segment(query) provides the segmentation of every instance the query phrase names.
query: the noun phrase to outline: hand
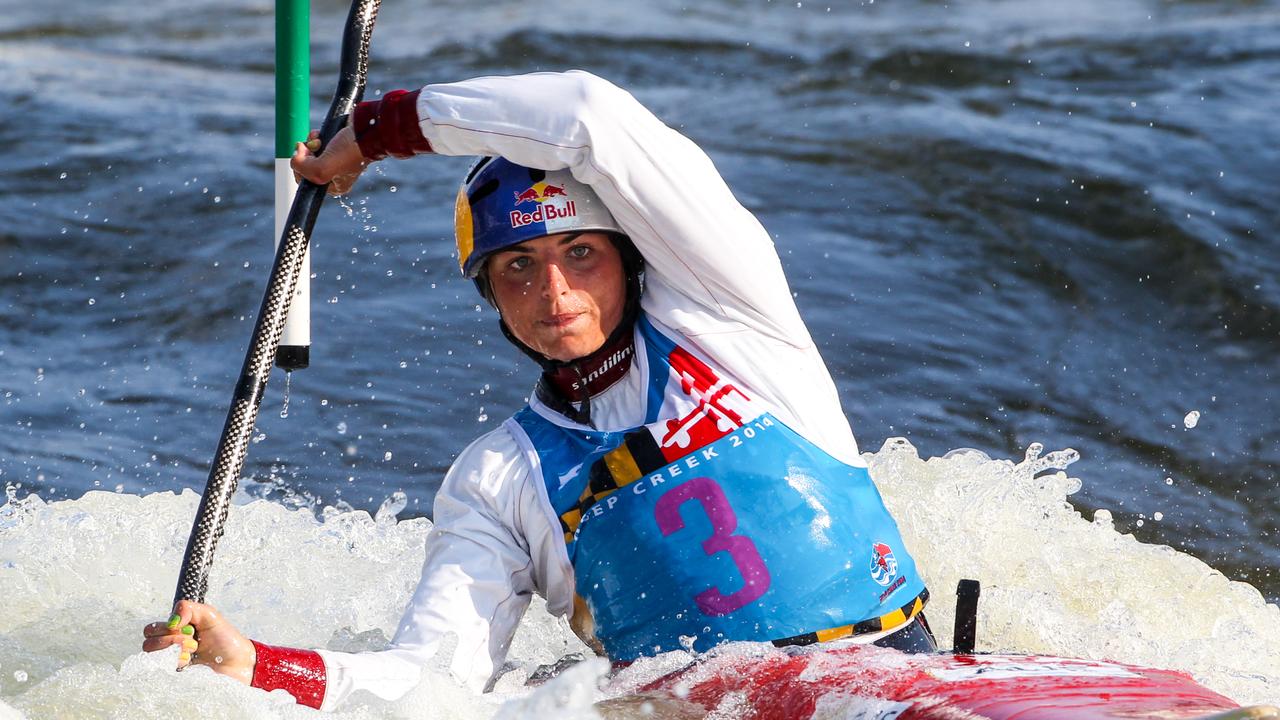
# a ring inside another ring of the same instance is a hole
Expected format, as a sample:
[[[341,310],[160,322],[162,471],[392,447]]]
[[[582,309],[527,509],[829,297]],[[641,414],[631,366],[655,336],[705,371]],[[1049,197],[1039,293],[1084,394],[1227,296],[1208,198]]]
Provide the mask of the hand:
[[[332,195],[341,195],[348,192],[369,163],[361,152],[352,128],[348,126],[341,129],[319,155],[313,153],[319,146],[319,132],[313,129],[309,135],[307,143],[297,142],[290,164],[295,175],[321,185],[329,182],[328,193]]]
[[[186,600],[178,601],[170,620],[151,623],[144,627],[143,651],[154,652],[176,645],[182,646],[178,669],[182,669],[192,663],[208,666],[216,672],[233,678],[247,685],[252,681],[257,652],[251,642],[211,606]]]

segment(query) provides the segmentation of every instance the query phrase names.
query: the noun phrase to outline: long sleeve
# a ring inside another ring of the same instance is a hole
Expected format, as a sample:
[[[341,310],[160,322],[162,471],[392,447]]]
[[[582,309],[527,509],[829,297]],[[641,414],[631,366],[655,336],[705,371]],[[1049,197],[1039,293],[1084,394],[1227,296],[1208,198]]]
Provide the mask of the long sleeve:
[[[397,628],[391,648],[380,652],[347,653],[320,650],[328,677],[323,709],[330,710],[360,689],[385,699],[396,699],[415,687],[449,634],[457,639],[447,671],[477,692],[482,691],[505,658],[511,639],[535,589],[534,568],[528,540],[553,537],[536,496],[530,494],[527,465],[509,434],[500,429],[479,439],[462,453],[451,468],[435,500],[435,525],[429,535],[421,580]],[[533,506],[539,527],[527,529],[529,508]]]
[[[550,170],[568,167],[576,178],[592,186],[645,257],[648,268],[642,306],[653,319],[683,335],[780,410],[782,419],[834,456],[854,466],[863,464],[830,375],[799,315],[771,238],[753,215],[736,200],[706,154],[691,141],[665,125],[623,89],[583,71],[503,77],[484,77],[453,84],[426,86],[420,91],[416,108],[422,134],[435,153],[454,155],[500,155],[518,164]]]
[[[665,125],[624,90],[583,71],[507,77],[486,77],[448,85],[429,85],[420,91],[417,107],[422,131],[435,153],[458,155],[501,155],[516,163],[546,169],[569,168],[577,179],[592,186],[642,252],[650,269],[649,284],[660,295],[676,291],[679,302],[658,302],[657,314],[702,313],[733,323],[740,323],[798,347],[811,342],[794,304],[771,239],[755,217],[736,200],[706,154],[692,142]],[[685,324],[680,317],[660,318],[676,328]]]

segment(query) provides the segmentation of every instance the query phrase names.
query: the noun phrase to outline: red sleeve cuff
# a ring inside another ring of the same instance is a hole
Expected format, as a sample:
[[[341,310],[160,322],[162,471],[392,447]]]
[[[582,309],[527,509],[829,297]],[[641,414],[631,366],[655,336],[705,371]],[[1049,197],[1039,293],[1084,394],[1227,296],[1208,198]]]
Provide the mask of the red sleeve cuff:
[[[371,161],[381,160],[389,155],[399,158],[406,158],[419,154],[431,152],[431,146],[422,134],[417,113],[417,102],[420,90],[411,91],[395,90],[385,94],[381,100],[358,103],[351,120],[358,144],[364,157]]]
[[[250,686],[267,691],[282,689],[292,695],[299,704],[319,709],[324,699],[326,688],[326,672],[323,660],[319,654],[313,651],[267,645],[251,640],[256,650],[256,661]]]

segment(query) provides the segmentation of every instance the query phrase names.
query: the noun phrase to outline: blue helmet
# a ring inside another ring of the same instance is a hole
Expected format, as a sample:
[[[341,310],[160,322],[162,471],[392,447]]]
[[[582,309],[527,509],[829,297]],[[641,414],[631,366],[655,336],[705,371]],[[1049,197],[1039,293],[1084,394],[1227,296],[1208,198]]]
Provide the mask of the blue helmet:
[[[474,279],[478,277],[488,256],[498,251],[539,237],[566,232],[597,231],[624,234],[618,224],[597,194],[587,185],[576,180],[568,169],[546,171],[520,166],[500,157],[488,157],[480,160],[472,167],[458,193],[455,208],[455,233],[460,267],[464,276]]]

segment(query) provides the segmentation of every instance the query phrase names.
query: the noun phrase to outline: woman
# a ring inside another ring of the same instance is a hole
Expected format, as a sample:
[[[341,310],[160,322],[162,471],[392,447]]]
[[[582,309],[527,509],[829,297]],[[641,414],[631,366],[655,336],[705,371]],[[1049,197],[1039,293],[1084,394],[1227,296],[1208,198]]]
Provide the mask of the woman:
[[[145,628],[147,651],[185,642],[183,657],[265,689],[286,688],[302,703],[329,710],[358,688],[391,700],[410,690],[447,633],[458,637],[449,670],[477,690],[489,684],[533,591],[544,595],[550,612],[571,616],[575,632],[617,662],[686,647],[702,652],[729,640],[803,644],[848,637],[909,650],[935,649],[920,612],[928,593],[862,462],[829,374],[798,314],[771,240],[756,219],[737,202],[704,153],[611,83],[577,71],[487,78],[396,93],[359,107],[351,123],[319,157],[300,145],[292,164],[298,174],[343,193],[370,161],[428,153],[485,156],[466,177],[455,204],[461,270],[499,311],[503,333],[544,369],[529,405],[461,452],[438,492],[422,578],[389,650],[360,654],[275,648],[247,640],[209,606],[182,602],[169,622]]]

